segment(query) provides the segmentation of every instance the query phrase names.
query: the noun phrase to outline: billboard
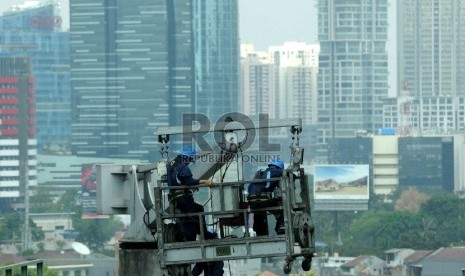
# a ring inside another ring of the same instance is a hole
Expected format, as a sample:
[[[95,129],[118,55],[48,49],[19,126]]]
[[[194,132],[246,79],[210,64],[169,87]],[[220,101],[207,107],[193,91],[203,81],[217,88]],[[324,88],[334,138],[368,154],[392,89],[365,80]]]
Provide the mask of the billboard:
[[[314,165],[314,200],[369,200],[369,165]]]
[[[82,214],[81,218],[85,219],[92,218],[108,218],[108,215],[99,215],[97,212],[97,180],[96,176],[95,167],[93,164],[82,164],[81,170],[82,174],[81,178],[82,192]]]

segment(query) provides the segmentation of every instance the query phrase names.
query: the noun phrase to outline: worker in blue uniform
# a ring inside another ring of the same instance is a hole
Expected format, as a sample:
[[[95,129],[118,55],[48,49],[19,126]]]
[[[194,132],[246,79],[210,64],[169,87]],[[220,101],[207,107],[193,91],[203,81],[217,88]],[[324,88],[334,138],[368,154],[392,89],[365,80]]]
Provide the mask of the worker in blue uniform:
[[[192,146],[184,146],[174,160],[170,161],[167,167],[167,180],[169,186],[189,186],[194,188],[200,184],[206,184],[210,186],[214,185],[213,181],[208,179],[204,180],[195,179],[188,165],[195,160],[196,153]],[[192,189],[178,189],[170,191],[170,199],[174,204],[176,208],[180,210],[182,214],[191,213],[199,213],[204,212],[204,207],[194,201]],[[200,227],[203,227],[205,239],[210,239],[214,238],[214,235],[207,231],[204,217],[201,223],[198,216],[190,216],[181,219],[181,231],[186,241],[195,241],[198,234],[200,234]]]
[[[255,211],[253,210],[278,206],[282,204],[282,198],[272,195],[279,184],[279,179],[277,180],[254,182],[250,183],[248,187],[248,196],[247,196],[250,208],[254,216],[253,223],[253,229],[257,236],[269,235],[268,226],[267,211]],[[259,179],[263,180],[282,177],[284,169],[284,163],[279,160],[272,160],[268,163],[268,167],[264,170],[260,170],[255,174],[254,179]],[[282,209],[270,212],[276,217],[276,223],[275,230],[277,234],[284,234],[284,218]]]

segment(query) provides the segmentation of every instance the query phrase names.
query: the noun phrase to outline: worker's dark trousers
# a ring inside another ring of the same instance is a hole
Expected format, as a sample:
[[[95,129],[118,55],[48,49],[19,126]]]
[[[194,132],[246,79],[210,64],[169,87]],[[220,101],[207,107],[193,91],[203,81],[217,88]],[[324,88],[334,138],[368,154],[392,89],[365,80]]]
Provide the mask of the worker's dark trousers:
[[[205,276],[219,276],[223,275],[224,271],[223,270],[224,265],[223,261],[216,261],[212,262],[209,262],[197,263],[194,267],[192,271],[192,275],[194,276],[198,276],[202,274],[203,271],[204,275]]]
[[[199,216],[189,216],[191,217],[182,218],[181,221],[182,221],[181,226],[181,231],[187,241],[196,241],[196,235],[201,233],[200,228]],[[180,197],[176,200],[177,206],[176,206],[183,214],[188,213],[199,213],[204,212],[203,206],[195,202],[192,195],[185,195]],[[216,236],[207,231],[205,223],[205,218],[203,215],[202,218],[203,222],[202,225],[205,237],[205,239],[212,239]]]
[[[223,275],[223,261],[216,261],[214,262],[204,262],[195,264],[191,274],[194,276],[200,275],[203,271],[205,276],[219,276]],[[186,218],[182,218],[181,231],[185,237],[186,241],[196,241],[196,235],[200,233],[200,224],[198,215]],[[176,202],[177,204],[177,208],[183,213],[199,213],[204,212],[203,206],[195,202],[193,197],[190,195],[185,195],[178,198]],[[201,216],[203,221],[202,226],[204,230],[205,239],[213,239],[218,237],[215,234],[208,232],[205,223],[205,216]]]
[[[257,236],[269,235],[267,213],[267,211],[253,211],[255,209],[274,207],[279,206],[279,201],[275,199],[260,201],[249,201],[249,205],[252,211],[254,215],[253,225],[253,229]],[[284,218],[282,210],[277,210],[275,211],[270,211],[276,218],[276,223],[275,230],[277,234],[284,234],[283,232],[284,222]]]

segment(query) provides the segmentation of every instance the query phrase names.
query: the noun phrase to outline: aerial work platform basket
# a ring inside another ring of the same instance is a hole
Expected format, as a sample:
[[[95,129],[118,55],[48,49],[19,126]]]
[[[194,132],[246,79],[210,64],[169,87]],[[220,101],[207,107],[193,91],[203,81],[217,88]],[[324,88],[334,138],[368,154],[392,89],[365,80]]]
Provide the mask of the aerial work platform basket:
[[[269,257],[284,257],[283,271],[287,274],[291,272],[293,260],[302,259],[302,270],[309,271],[315,251],[315,241],[307,179],[304,170],[301,166],[303,159],[303,150],[298,143],[298,136],[302,129],[300,120],[281,121],[277,120],[266,127],[290,127],[293,138],[291,148],[291,159],[282,177],[273,180],[279,180],[280,203],[273,207],[250,210],[245,193],[251,181],[244,181],[239,173],[237,179],[224,177],[232,162],[237,162],[236,166],[240,166],[238,159],[233,159],[239,152],[230,152],[220,147],[212,153],[225,156],[217,162],[199,164],[192,174],[203,179],[213,177],[216,172],[220,172],[221,177],[215,180],[215,185],[208,189],[210,206],[203,213],[180,213],[169,201],[170,190],[193,188],[184,186],[168,187],[166,179],[166,159],[162,158],[154,164],[128,165],[112,165],[100,164],[96,165],[98,178],[97,203],[99,214],[131,214],[131,224],[120,241],[120,264],[119,275],[146,275],[185,276],[190,275],[190,268],[193,263]],[[254,236],[249,230],[252,226],[251,213],[263,210],[270,215],[281,211],[284,218],[284,233],[261,236]],[[218,235],[218,239],[205,239],[204,229],[200,226],[200,234],[196,241],[184,241],[179,234],[181,220],[189,217],[194,218],[213,227]],[[169,135],[182,133],[181,127],[159,129],[159,141],[167,144]],[[236,129],[225,126],[221,131],[232,134]],[[198,185],[199,190],[207,189],[207,185]]]

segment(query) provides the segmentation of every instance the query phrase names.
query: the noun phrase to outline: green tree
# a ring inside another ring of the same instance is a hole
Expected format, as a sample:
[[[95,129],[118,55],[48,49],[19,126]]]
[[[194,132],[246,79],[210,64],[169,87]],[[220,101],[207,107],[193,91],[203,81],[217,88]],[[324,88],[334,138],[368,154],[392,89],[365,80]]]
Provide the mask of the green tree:
[[[80,196],[79,195],[80,189],[72,189],[67,191],[61,195],[56,204],[58,209],[62,212],[70,212],[79,213],[80,211],[81,206],[79,203]]]
[[[422,205],[420,212],[423,216],[429,218],[431,221],[431,227],[436,233],[438,241],[441,246],[449,246],[452,244],[462,244],[465,239],[465,220],[464,216],[465,212],[465,200],[453,195],[439,195],[431,198]]]
[[[124,223],[116,217],[93,219],[82,219],[82,207],[79,205],[80,199],[77,193],[71,192],[65,194],[58,200],[58,204],[62,204],[62,206],[74,211],[74,214],[72,218],[74,229],[80,233],[75,240],[85,244],[93,251],[100,252],[104,252],[104,245],[114,236],[115,232],[124,228]]]
[[[80,233],[76,239],[76,240],[82,242],[87,245],[94,251],[102,252],[107,241],[109,241],[116,231],[123,228],[122,222],[114,218],[106,219],[82,219],[81,217],[82,211],[80,203],[80,198],[79,189],[66,190],[57,200],[52,196],[50,188],[42,188],[38,188],[31,200],[31,206],[34,206],[34,212],[60,212],[75,213],[72,217],[74,229]]]
[[[390,248],[397,247],[401,244],[403,237],[405,240],[405,234],[420,229],[422,224],[420,215],[407,212],[374,211],[368,211],[358,220],[351,225],[348,232],[343,237],[345,254],[351,255],[372,254],[382,256],[384,251]],[[403,241],[407,245],[411,245],[407,242]]]
[[[40,241],[44,240],[45,236],[45,235],[41,228],[37,227],[37,226],[30,217],[29,220],[29,222],[31,234],[32,241]]]
[[[77,218],[73,220],[73,224],[75,229],[80,233],[76,239],[76,240],[85,244],[93,251],[102,252],[106,243],[112,238],[115,232],[123,228],[123,223],[113,217],[107,219],[83,219]]]
[[[441,245],[436,234],[434,224],[432,219],[427,217],[422,217],[422,228],[413,229],[410,231],[402,234],[401,241],[399,247],[405,248],[420,249],[429,249],[431,250],[436,249],[441,246]]]
[[[22,231],[24,223],[24,217],[21,213],[17,212],[10,212],[2,215],[0,222],[0,243],[5,242],[10,242],[13,240],[21,240],[22,235]],[[33,241],[38,241],[43,240],[44,234],[42,230],[38,228],[31,218],[29,218],[29,223],[31,232],[31,236]]]
[[[10,242],[14,240],[18,241],[21,240],[22,235],[21,232],[21,228],[24,222],[23,219],[22,215],[18,212],[10,212],[2,214],[0,222],[0,240],[3,242]]]
[[[38,213],[49,213],[76,212],[79,207],[78,201],[79,195],[79,189],[73,189],[67,190],[63,193],[57,197],[53,195],[54,188],[40,186],[34,191],[34,195],[30,197],[30,204],[31,212]]]
[[[48,187],[41,186],[37,186],[33,194],[30,198],[30,211],[34,213],[49,213],[58,212],[56,204],[54,202],[55,199],[51,192],[53,191],[53,189]]]

